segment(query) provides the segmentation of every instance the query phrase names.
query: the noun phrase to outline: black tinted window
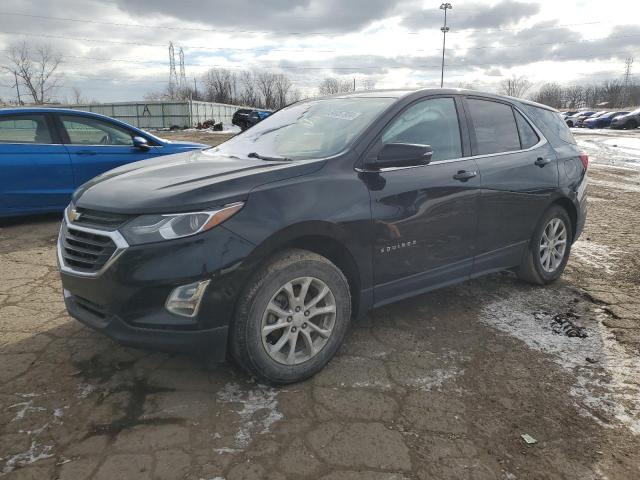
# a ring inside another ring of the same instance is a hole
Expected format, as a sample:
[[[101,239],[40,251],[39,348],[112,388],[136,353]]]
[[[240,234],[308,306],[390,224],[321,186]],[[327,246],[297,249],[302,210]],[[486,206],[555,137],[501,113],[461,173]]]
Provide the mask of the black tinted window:
[[[508,105],[490,101],[470,99],[468,101],[469,112],[475,132],[477,144],[475,154],[479,155],[520,150],[520,141],[512,108]]]
[[[52,139],[44,115],[16,115],[14,116],[4,116],[0,117],[0,143],[21,143],[52,144]]]
[[[382,144],[395,143],[406,143],[431,145],[433,153],[432,161],[452,159],[462,157],[461,139],[457,113],[454,100],[450,98],[436,98],[419,102],[408,108],[392,121],[383,134],[382,139]]]
[[[547,109],[521,103],[521,107],[528,117],[532,119],[536,126],[553,146],[561,146],[563,143],[576,144],[571,132],[560,115],[559,113]]]
[[[520,138],[522,149],[526,149],[530,148],[538,143],[539,138],[531,126],[525,118],[516,110],[514,110],[516,117],[517,124],[520,135]]]

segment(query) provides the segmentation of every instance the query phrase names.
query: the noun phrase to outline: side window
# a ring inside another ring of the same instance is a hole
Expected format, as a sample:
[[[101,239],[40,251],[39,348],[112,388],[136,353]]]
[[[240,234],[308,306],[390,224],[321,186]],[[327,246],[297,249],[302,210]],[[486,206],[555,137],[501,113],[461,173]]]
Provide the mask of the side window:
[[[562,143],[577,144],[571,132],[563,120],[557,112],[538,107],[525,104],[520,104],[525,112],[535,123],[537,127],[551,144],[557,147],[562,146]]]
[[[93,118],[70,115],[61,115],[60,118],[69,136],[70,144],[75,145],[99,145],[132,146],[133,144],[131,132],[112,124]]]
[[[411,106],[394,119],[384,132],[382,136],[382,143],[409,143],[430,145],[433,150],[433,161],[458,158],[462,157],[462,151],[459,124],[454,98],[435,98],[422,101]]]
[[[514,111],[519,132],[522,149],[527,149],[532,147],[539,142],[539,137],[525,118],[518,111],[514,109]]]
[[[475,155],[480,155],[513,151],[521,150],[520,141],[515,119],[512,108],[508,105],[486,100],[468,99],[467,103],[477,142]]]
[[[0,143],[15,143],[38,144],[49,144],[53,143],[46,119],[44,115],[14,115],[10,116],[4,116],[0,117]]]

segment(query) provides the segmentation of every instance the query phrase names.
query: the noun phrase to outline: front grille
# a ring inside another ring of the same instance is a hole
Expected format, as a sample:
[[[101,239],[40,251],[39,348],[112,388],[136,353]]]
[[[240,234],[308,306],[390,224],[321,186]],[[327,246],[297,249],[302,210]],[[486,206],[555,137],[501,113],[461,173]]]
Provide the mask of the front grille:
[[[80,216],[72,222],[77,225],[100,227],[98,228],[116,229],[124,223],[131,217],[130,215],[111,213],[81,208],[77,207],[76,211]]]
[[[113,255],[115,253],[117,246],[109,236],[96,233],[91,233],[76,229],[63,222],[60,243],[60,253],[65,264],[74,270],[85,273],[93,273],[99,271]]]

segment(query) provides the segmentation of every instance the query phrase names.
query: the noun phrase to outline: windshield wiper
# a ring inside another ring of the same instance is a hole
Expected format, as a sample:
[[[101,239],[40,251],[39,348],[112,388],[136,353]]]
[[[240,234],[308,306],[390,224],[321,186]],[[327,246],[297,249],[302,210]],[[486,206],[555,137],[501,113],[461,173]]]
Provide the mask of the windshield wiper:
[[[264,156],[259,154],[255,152],[252,152],[247,155],[250,158],[254,158],[259,159],[265,161],[291,161],[291,159],[284,157],[276,157]]]

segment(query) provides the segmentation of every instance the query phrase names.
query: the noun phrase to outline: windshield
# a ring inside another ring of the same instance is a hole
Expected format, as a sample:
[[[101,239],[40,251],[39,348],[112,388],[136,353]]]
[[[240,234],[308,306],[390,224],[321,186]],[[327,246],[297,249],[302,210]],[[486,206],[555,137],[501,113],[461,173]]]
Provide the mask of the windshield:
[[[221,154],[229,156],[246,157],[252,153],[264,158],[274,159],[281,158],[299,160],[329,157],[342,151],[349,146],[358,135],[387,107],[394,102],[395,98],[349,97],[314,100],[297,103],[281,110],[268,117],[253,127],[217,147],[207,150],[211,154]]]
[[[637,109],[631,112],[632,115],[635,115],[640,114],[640,108],[638,109]]]

